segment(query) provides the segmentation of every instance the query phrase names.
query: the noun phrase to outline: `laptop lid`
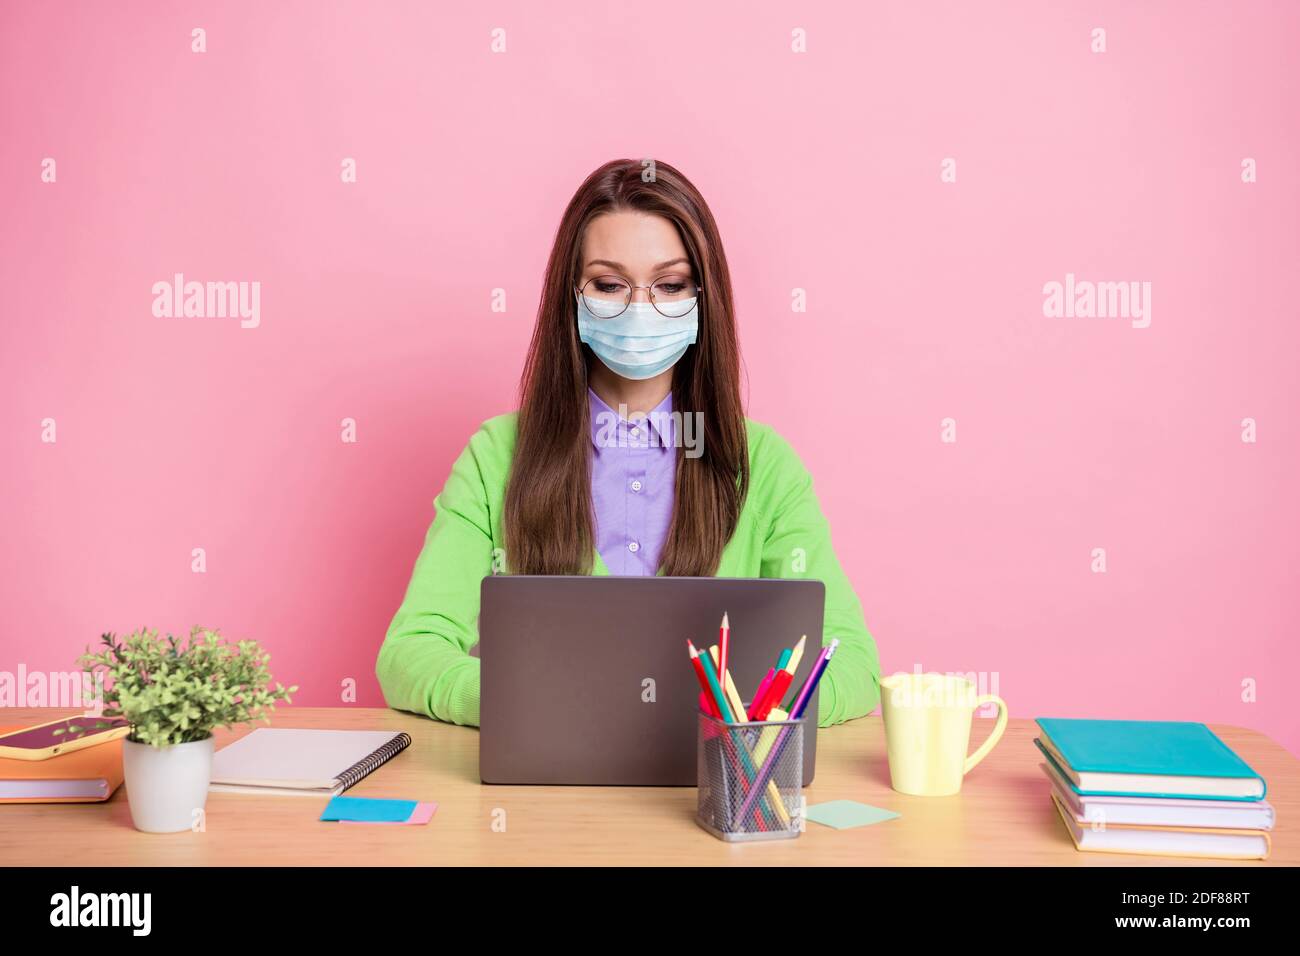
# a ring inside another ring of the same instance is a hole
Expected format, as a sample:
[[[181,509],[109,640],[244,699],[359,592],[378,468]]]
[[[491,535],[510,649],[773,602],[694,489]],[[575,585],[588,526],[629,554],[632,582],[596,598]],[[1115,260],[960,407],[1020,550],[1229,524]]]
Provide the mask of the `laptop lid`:
[[[718,627],[725,611],[730,624],[728,668],[746,704],[782,651],[807,634],[806,650],[791,687],[797,689],[809,673],[822,645],[824,586],[819,580],[585,576],[497,576],[483,579],[479,622],[481,673],[480,724],[480,778],[486,784],[695,785],[700,688],[685,645],[688,637],[702,654],[718,640]],[[813,782],[818,696],[814,694],[804,715],[810,719],[804,735],[804,785]]]

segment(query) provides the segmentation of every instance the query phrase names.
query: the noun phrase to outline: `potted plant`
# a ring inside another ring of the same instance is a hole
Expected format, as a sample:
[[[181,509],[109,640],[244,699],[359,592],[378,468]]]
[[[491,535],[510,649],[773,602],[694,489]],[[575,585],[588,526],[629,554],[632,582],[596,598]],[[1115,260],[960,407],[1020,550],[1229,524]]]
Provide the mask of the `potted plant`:
[[[175,832],[191,829],[205,804],[211,776],[214,728],[267,720],[277,701],[288,701],[297,688],[273,684],[267,666],[270,657],[254,640],[228,642],[214,630],[195,627],[186,641],[143,629],[120,639],[110,632],[102,636],[102,649],[92,654],[89,647],[78,663],[103,687],[103,717],[124,717],[132,728],[123,743],[124,774],[132,820],[137,829],[147,832]]]

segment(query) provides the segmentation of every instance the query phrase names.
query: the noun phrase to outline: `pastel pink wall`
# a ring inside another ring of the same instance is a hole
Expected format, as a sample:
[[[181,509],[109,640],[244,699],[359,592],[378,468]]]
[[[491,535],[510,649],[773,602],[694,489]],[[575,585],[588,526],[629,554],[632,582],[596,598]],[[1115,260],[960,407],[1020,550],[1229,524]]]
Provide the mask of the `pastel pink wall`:
[[[481,420],[511,407],[550,241],[563,207],[584,175],[608,158],[658,156],[689,174],[714,206],[734,271],[752,416],[777,426],[806,458],[888,670],[937,669],[987,673],[1016,714],[1202,719],[1255,727],[1300,751],[1300,723],[1289,683],[1299,666],[1300,398],[1296,298],[1300,7],[1292,3],[869,4],[669,3],[648,5],[498,3],[469,13],[421,3],[6,3],[0,16],[1,451],[0,670],[62,670],[102,630],[207,624],[266,643],[278,678],[302,685],[300,703],[336,704],[342,679],[357,679],[361,704],[382,703],[372,667],[452,459]],[[261,322],[153,317],[151,285],[179,272],[192,279],[261,282]],[[1043,316],[1043,285],[1066,277],[1151,282],[1151,323]],[[342,418],[357,419],[358,442],[340,441]],[[206,29],[207,53],[191,53],[191,28]],[[492,28],[505,28],[507,53],[490,52]],[[194,547],[207,549],[207,573],[190,571]],[[507,313],[489,311],[494,288],[507,290]],[[343,158],[356,158],[358,182],[341,182]],[[807,53],[791,52],[793,29],[807,30]],[[794,288],[807,290],[808,312],[791,312]],[[1094,27],[1106,29],[1106,53],[1090,51]],[[1257,442],[1242,442],[1242,419],[1256,419]],[[1093,548],[1106,549],[1107,573],[1093,573]],[[1258,182],[1242,182],[1243,159],[1257,161]],[[57,182],[40,181],[44,158],[56,160]],[[56,420],[57,442],[40,440],[44,418]],[[955,419],[957,441],[940,441],[943,419]],[[940,180],[945,158],[956,160],[956,183]]]

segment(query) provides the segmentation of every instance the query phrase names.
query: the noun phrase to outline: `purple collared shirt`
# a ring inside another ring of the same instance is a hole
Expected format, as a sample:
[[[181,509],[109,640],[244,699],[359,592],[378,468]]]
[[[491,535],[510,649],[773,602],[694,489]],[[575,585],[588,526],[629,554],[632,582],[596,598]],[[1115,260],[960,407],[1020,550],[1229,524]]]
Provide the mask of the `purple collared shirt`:
[[[625,420],[589,389],[593,449],[591,484],[597,549],[612,575],[655,575],[669,530],[674,499],[676,459],[671,393],[644,419]]]

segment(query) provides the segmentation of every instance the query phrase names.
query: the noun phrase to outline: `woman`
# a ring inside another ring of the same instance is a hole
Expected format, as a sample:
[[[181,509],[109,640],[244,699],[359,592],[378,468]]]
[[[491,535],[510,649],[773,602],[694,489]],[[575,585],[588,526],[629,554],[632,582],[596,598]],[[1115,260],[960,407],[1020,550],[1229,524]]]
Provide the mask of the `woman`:
[[[820,685],[819,724],[825,726],[867,714],[878,704],[879,663],[857,599],[839,564],[809,476],[792,448],[770,428],[744,418],[739,391],[739,358],[728,266],[714,219],[698,190],[678,171],[659,161],[645,180],[640,162],[618,159],[599,168],[583,183],[566,209],[550,256],[538,316],[522,376],[520,411],[485,421],[453,465],[407,591],[378,656],[376,673],[389,706],[465,725],[479,724],[479,660],[473,656],[481,579],[490,573],[589,574],[815,578],[825,583],[824,641],[841,640]]]

